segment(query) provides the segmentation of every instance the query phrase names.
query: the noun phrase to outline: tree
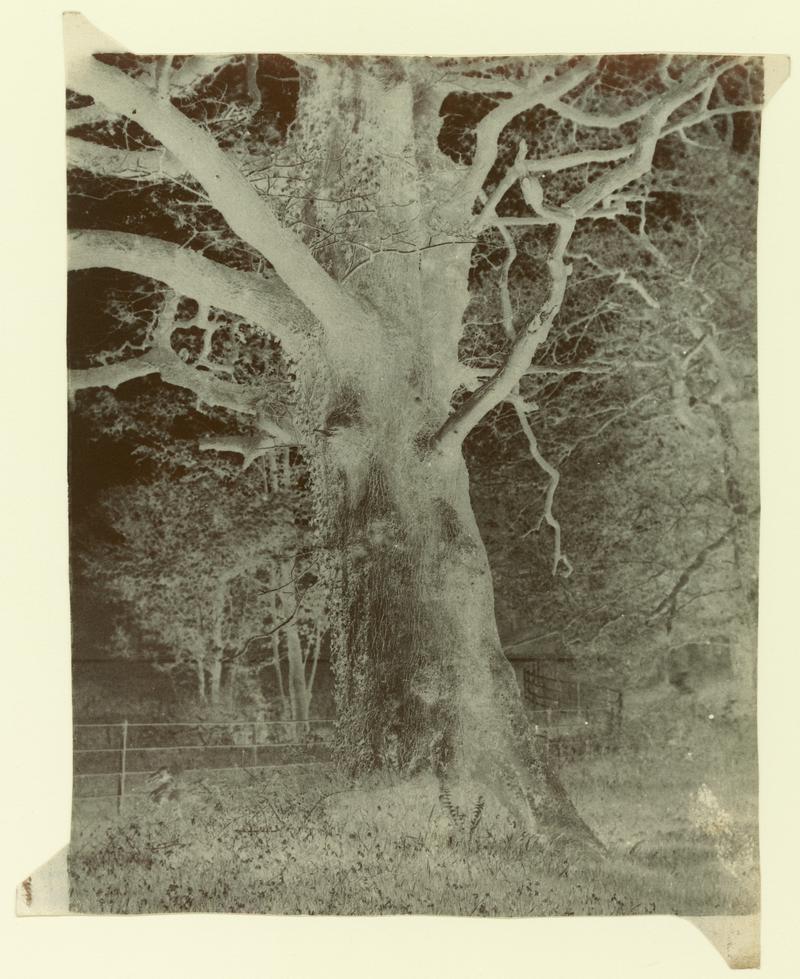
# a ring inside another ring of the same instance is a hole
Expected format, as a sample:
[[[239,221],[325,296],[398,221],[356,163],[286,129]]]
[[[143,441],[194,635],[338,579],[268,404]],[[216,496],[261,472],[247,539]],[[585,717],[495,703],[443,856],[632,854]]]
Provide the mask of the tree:
[[[79,551],[80,584],[123,610],[117,621],[117,653],[143,652],[170,675],[177,689],[192,690],[194,703],[208,712],[238,706],[250,699],[262,704],[264,670],[273,675],[285,718],[295,722],[294,734],[305,732],[324,627],[322,602],[305,533],[296,523],[291,507],[297,474],[284,458],[284,465],[262,484],[262,474],[254,471],[226,479],[193,471],[190,479],[162,473],[152,480],[107,490],[94,518],[108,525],[108,532]]]
[[[534,445],[522,383],[554,336],[573,296],[593,277],[572,249],[617,222],[629,227],[647,222],[649,182],[659,179],[658,148],[692,130],[712,130],[718,119],[758,110],[757,67],[733,58],[428,59],[304,57],[282,62],[281,85],[296,85],[289,128],[265,115],[262,85],[271,65],[251,56],[214,59],[135,58],[118,53],[82,19],[68,14],[70,119],[69,149],[77,193],[92,178],[95,198],[133,191],[161,215],[161,235],[93,225],[89,204],[69,237],[72,272],[108,267],[162,283],[165,300],[143,349],[73,373],[74,388],[113,386],[150,373],[195,393],[199,404],[248,416],[252,427],[217,440],[216,448],[239,452],[246,463],[284,444],[299,445],[310,469],[316,525],[331,609],[341,753],[355,772],[392,765],[408,774],[432,767],[456,801],[488,797],[528,830],[591,839],[527,732],[520,694],[497,637],[490,567],[471,504],[463,443],[491,412],[510,402]],[[290,389],[273,398],[268,383],[241,383],[213,351],[216,310],[233,314],[278,343]],[[496,280],[502,329],[481,346],[492,358],[488,369],[471,365],[464,319],[481,250],[499,239],[506,251]],[[195,300],[199,354],[181,357],[176,295]],[[508,281],[523,238],[535,252],[535,275],[517,307]],[[570,570],[557,544],[555,572]]]

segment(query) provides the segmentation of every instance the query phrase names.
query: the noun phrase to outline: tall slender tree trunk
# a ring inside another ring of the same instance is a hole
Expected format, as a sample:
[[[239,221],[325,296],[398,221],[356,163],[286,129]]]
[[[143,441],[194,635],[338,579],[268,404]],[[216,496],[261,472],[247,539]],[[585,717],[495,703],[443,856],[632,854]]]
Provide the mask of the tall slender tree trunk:
[[[758,532],[753,520],[759,501],[741,485],[738,474],[741,468],[739,441],[742,436],[737,430],[729,402],[721,399],[713,405],[713,416],[720,436],[725,495],[733,525],[732,542],[734,573],[740,589],[740,600],[737,604],[737,628],[731,639],[731,666],[739,688],[740,698],[751,708],[755,707],[757,681],[758,601],[758,581],[756,576],[758,544]],[[753,444],[744,446],[750,459],[757,456],[756,438],[753,430]]]
[[[292,719],[295,723],[294,728],[294,734],[298,737],[308,732],[309,728],[308,719],[308,698],[305,680],[305,670],[303,660],[301,643],[297,628],[294,623],[289,623],[286,629],[288,672],[288,682]]]
[[[314,684],[318,667],[324,631],[318,626],[314,631],[313,643],[313,647],[306,657],[307,672],[306,679],[307,704],[310,714],[310,710],[314,689]]]
[[[288,682],[289,694],[294,737],[298,737],[308,732],[308,694],[306,686],[305,671],[301,642],[296,622],[293,618],[283,628],[287,646]],[[294,569],[292,561],[284,561],[282,568],[282,580],[286,582],[284,605],[288,614],[297,609],[297,593],[293,578]]]
[[[205,666],[202,658],[195,660],[195,671],[197,695],[200,702],[203,703],[207,700],[207,690]]]
[[[209,652],[207,656],[208,688],[209,700],[212,706],[216,707],[220,705],[222,697],[223,665],[225,650],[225,617],[229,586],[236,576],[236,572],[229,571],[221,575],[214,594],[210,610],[211,618],[211,634],[209,638]]]
[[[208,695],[210,704],[215,707],[219,706],[221,701],[222,687],[222,659],[220,654],[213,657],[210,662],[208,669]]]

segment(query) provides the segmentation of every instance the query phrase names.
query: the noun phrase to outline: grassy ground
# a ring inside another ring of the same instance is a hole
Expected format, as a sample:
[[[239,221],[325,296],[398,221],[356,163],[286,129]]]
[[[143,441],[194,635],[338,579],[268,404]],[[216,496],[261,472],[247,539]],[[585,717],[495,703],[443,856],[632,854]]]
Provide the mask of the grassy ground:
[[[472,832],[455,830],[439,801],[436,783],[423,779],[401,792],[387,780],[354,790],[331,772],[305,777],[274,772],[234,791],[206,784],[175,804],[150,806],[114,819],[75,819],[70,864],[73,909],[86,912],[232,911],[299,914],[577,915],[654,913],[705,914],[750,913],[757,909],[756,784],[751,730],[718,718],[704,729],[702,712],[691,724],[650,745],[632,723],[620,752],[580,757],[563,768],[562,777],[579,810],[608,846],[608,858],[600,862],[578,861],[568,854],[545,850],[533,839],[509,834],[482,818]]]

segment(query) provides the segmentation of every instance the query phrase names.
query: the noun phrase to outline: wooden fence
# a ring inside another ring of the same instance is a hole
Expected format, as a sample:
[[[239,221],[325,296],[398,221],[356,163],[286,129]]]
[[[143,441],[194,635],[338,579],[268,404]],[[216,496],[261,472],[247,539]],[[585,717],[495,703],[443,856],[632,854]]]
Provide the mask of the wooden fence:
[[[131,797],[148,795],[147,778],[162,766],[176,774],[215,778],[221,774],[289,766],[309,767],[330,762],[333,720],[317,719],[306,722],[278,721],[252,721],[205,723],[148,723],[78,724],[73,726],[73,802],[114,801],[119,812]]]

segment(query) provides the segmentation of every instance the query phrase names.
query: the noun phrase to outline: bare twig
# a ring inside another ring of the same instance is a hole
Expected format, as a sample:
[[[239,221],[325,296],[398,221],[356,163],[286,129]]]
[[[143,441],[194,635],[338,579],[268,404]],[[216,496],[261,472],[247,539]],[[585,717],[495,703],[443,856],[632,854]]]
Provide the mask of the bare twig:
[[[573,573],[573,567],[566,554],[561,549],[561,528],[560,523],[554,515],[552,509],[555,494],[560,478],[560,472],[554,467],[542,456],[534,433],[526,415],[525,405],[519,394],[515,393],[506,399],[515,409],[520,425],[527,439],[531,455],[538,465],[549,477],[549,483],[545,500],[544,517],[548,525],[552,527],[555,535],[552,574],[556,575],[560,565],[564,565],[566,578]]]
[[[694,572],[702,566],[709,555],[724,545],[734,532],[736,526],[730,525],[723,533],[700,550],[691,562],[681,573],[671,590],[656,607],[649,616],[649,622],[653,621],[660,615],[666,612],[666,629],[668,633],[671,629],[671,625],[677,610],[677,601],[680,594],[689,583]]]

